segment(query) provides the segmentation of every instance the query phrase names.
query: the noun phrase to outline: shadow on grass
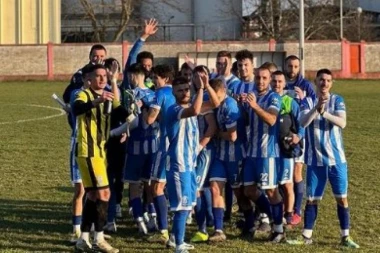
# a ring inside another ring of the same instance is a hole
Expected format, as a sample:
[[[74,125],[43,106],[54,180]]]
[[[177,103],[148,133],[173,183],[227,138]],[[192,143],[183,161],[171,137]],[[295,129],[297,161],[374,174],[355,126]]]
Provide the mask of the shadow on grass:
[[[70,216],[69,207],[67,204],[52,202],[25,200],[18,200],[0,199],[0,215],[1,231],[8,231],[2,235],[0,240],[12,241],[12,248],[29,251],[39,250],[38,245],[45,245],[40,250],[55,251],[58,249],[53,246],[67,246],[67,241],[63,240],[52,240],[52,238],[43,238],[55,233],[62,233],[66,234],[69,230],[69,222]],[[30,243],[30,249],[22,241],[24,236],[33,238]],[[7,234],[12,235],[8,238]]]

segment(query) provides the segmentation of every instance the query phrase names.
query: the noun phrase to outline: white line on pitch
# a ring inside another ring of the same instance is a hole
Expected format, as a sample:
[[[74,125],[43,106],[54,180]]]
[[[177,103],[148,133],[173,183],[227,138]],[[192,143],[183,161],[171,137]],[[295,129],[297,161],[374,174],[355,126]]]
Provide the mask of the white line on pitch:
[[[16,124],[20,123],[36,121],[49,119],[61,116],[66,114],[67,113],[63,110],[59,108],[55,107],[42,105],[30,104],[5,104],[8,105],[25,106],[29,106],[43,108],[55,110],[59,111],[61,113],[57,114],[51,115],[38,118],[29,119],[25,119],[21,120],[4,122],[0,122],[0,125],[12,124]]]

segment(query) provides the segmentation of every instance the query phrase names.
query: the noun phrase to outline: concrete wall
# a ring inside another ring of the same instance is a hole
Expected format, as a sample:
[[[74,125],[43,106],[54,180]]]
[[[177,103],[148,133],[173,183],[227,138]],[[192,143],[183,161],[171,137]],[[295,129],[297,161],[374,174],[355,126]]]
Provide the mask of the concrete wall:
[[[379,55],[380,49],[380,44],[378,43],[369,43],[371,44],[366,44],[365,49],[365,56],[366,72],[370,72],[368,73],[375,72],[380,72],[380,53]]]
[[[8,60],[0,70],[0,80],[48,79],[55,79],[68,80],[71,75],[88,62],[88,54],[92,44],[61,44],[53,45],[25,45],[21,46],[11,45],[0,45],[0,57]],[[183,56],[187,53],[192,57],[201,57],[200,62],[207,63],[211,69],[215,68],[214,57],[219,50],[228,50],[235,52],[245,48],[254,52],[257,59],[256,65],[271,59],[281,66],[281,59],[286,56],[292,54],[298,55],[298,43],[294,42],[279,43],[271,42],[243,42],[237,41],[215,42],[191,42],[147,42],[142,50],[151,51],[155,56],[155,64],[166,63],[179,67]],[[321,68],[328,68],[333,70],[337,77],[351,78],[355,77],[362,78],[373,78],[380,77],[380,57],[378,53],[380,49],[380,43],[363,44],[363,52],[361,60],[363,67],[360,75],[350,74],[350,65],[342,66],[342,59],[344,59],[344,65],[350,61],[349,42],[342,43],[338,41],[327,41],[325,42],[306,42],[305,47],[306,73],[311,74]],[[133,43],[127,42],[122,44],[104,44],[108,50],[108,56],[113,57],[124,64]],[[343,46],[348,46],[348,50],[342,50]]]

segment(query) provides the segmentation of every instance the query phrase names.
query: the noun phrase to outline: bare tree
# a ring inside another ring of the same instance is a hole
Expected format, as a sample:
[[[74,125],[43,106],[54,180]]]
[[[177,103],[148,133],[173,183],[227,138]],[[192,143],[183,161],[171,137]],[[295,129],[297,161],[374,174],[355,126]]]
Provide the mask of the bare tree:
[[[92,3],[92,1],[88,0],[79,0],[85,12],[85,18],[88,18],[91,22],[94,34],[94,39],[97,43],[105,40],[104,37],[108,27],[113,25],[110,23],[116,23],[117,28],[111,41],[119,41],[122,35],[126,29],[131,17],[136,1],[132,0],[120,0],[105,4],[103,0],[100,5],[101,6]],[[99,18],[99,16],[95,9],[99,8],[100,6],[103,10],[103,18]],[[118,19],[110,19],[109,16],[114,15],[118,17]],[[104,10],[107,9],[107,11]]]
[[[277,40],[293,39],[297,39],[299,34],[299,0],[286,0],[282,1],[276,0],[243,0],[243,7],[251,9],[251,13],[245,19],[245,30],[253,34],[259,34],[260,39],[268,39],[273,38]],[[335,5],[333,0],[305,0],[305,39],[308,40],[340,39],[340,24],[339,5]],[[374,36],[373,27],[369,26],[371,18],[367,15],[358,16],[356,8],[352,8],[355,0],[344,0],[344,6],[345,6],[343,19],[345,24],[345,34],[347,38],[357,40],[358,35],[353,35],[358,29],[352,30],[353,23],[360,23],[361,39],[371,39],[370,35]]]

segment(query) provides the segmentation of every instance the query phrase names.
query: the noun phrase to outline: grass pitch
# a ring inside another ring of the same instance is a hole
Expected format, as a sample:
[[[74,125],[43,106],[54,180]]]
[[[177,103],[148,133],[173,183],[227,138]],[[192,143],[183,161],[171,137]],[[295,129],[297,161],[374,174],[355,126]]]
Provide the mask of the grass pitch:
[[[0,190],[0,252],[72,252],[73,248],[67,244],[71,230],[71,206],[72,190],[69,178],[68,160],[70,131],[65,116],[60,116],[55,103],[51,98],[52,93],[62,94],[66,83],[9,82],[0,84]],[[349,168],[349,201],[351,208],[351,235],[361,246],[360,252],[380,252],[380,205],[378,199],[380,159],[379,155],[380,103],[378,97],[380,85],[377,81],[356,81],[339,81],[334,84],[333,91],[344,96],[348,112],[348,123],[344,133],[345,145]],[[314,237],[315,244],[307,247],[300,247],[283,244],[273,246],[260,237],[253,243],[240,240],[237,236],[239,232],[230,225],[226,225],[228,241],[217,246],[205,244],[196,245],[196,252],[327,252],[339,252],[343,250],[338,246],[340,233],[336,210],[336,205],[328,186],[325,197],[320,206]],[[156,251],[171,252],[160,245],[147,243],[138,236],[130,217],[118,222],[118,234],[109,242],[123,252],[151,252]],[[300,229],[288,232],[288,237],[295,238],[300,234]],[[188,227],[187,239],[195,230],[195,225]]]

